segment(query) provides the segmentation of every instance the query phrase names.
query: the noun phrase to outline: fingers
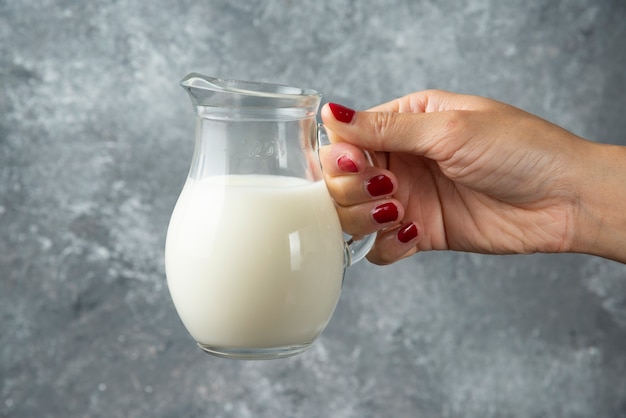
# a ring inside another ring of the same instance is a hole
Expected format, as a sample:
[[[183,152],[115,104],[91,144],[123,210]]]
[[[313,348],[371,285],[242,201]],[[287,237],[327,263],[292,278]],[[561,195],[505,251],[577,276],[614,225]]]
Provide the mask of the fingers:
[[[426,157],[436,161],[442,161],[454,154],[462,145],[466,139],[475,135],[477,126],[470,110],[483,110],[498,103],[491,100],[439,92],[437,99],[424,95],[413,95],[378,106],[372,111],[360,112],[332,103],[326,104],[321,111],[321,116],[327,128],[344,141],[375,152],[403,152]],[[465,102],[456,104],[464,97]]]
[[[438,91],[426,91],[412,94],[375,107],[363,113],[330,102],[321,109],[321,116],[333,144],[319,150],[329,191],[337,203],[337,211],[344,230],[349,234],[362,235],[378,231],[376,243],[366,258],[375,264],[388,264],[423,250],[445,248],[445,231],[440,231],[442,223],[437,221],[437,215],[443,212],[435,206],[440,205],[437,192],[429,191],[428,186],[435,187],[434,180],[421,182],[423,172],[431,173],[431,168],[444,176],[458,179],[469,163],[478,161],[477,156],[486,161],[490,143],[484,140],[485,129],[497,114],[501,118],[507,113],[508,105],[488,99]],[[384,162],[376,167],[369,166],[361,149],[367,150]]]
[[[395,175],[387,169],[369,166],[361,149],[347,143],[341,142],[322,147],[319,152],[328,189],[337,204],[336,208],[344,231],[356,236],[378,233],[376,244],[368,256],[369,261],[378,264],[388,264],[417,252],[416,242],[419,236],[417,227],[413,222],[404,222],[405,210],[401,202],[394,198],[398,185]]]
[[[370,166],[364,154],[359,148],[347,143],[337,143],[321,147],[319,153],[327,186],[333,198],[339,205],[346,206],[358,204],[381,198],[385,198],[394,194],[397,189],[397,180],[395,175],[390,171],[383,168]]]
[[[379,232],[374,246],[366,258],[374,264],[383,265],[390,264],[403,258],[409,257],[419,251],[419,244],[421,236],[421,232],[413,222],[399,225],[395,228],[386,230]]]
[[[320,157],[328,190],[337,204],[337,209],[344,231],[350,234],[357,235],[369,234],[396,224],[404,215],[404,209],[401,203],[392,197],[397,190],[397,179],[393,173],[383,168],[368,165],[365,157],[360,149],[348,143],[337,143],[321,147],[320,152]]]
[[[389,152],[393,151],[418,153],[414,140],[416,127],[421,122],[412,114],[388,112],[357,112],[339,105],[329,103],[324,106],[321,111],[322,118],[328,129],[343,140],[369,150]]]
[[[325,175],[333,177],[343,175],[350,175],[364,171],[370,165],[363,151],[358,147],[348,143],[342,142],[338,142],[333,144],[322,146],[319,150],[320,161]]]
[[[386,228],[395,227],[404,215],[404,208],[396,199],[386,199],[382,200],[345,207],[338,206],[337,211],[343,228],[346,233],[355,236],[360,236],[374,233]]]
[[[453,108],[456,95],[441,93],[411,95],[379,106],[367,112],[360,112],[335,104],[324,105],[321,113],[323,121],[334,139],[333,144],[322,148],[320,154],[329,191],[337,203],[337,210],[344,232],[355,235],[363,235],[378,232],[376,243],[366,258],[376,264],[389,264],[418,252],[421,235],[420,224],[405,218],[405,208],[394,196],[398,189],[398,180],[393,172],[386,169],[386,163],[381,167],[369,167],[361,149],[367,149],[384,156],[395,151],[424,156],[435,160],[446,158],[451,147],[440,146],[449,138],[454,138],[463,119],[458,111],[442,111],[444,105]],[[424,112],[432,112],[426,118]]]
[[[454,93],[441,90],[426,90],[422,91],[418,91],[368,109],[369,112],[385,112],[408,113],[427,113],[440,112],[454,110],[484,110],[504,105],[504,104],[493,100],[482,97]]]

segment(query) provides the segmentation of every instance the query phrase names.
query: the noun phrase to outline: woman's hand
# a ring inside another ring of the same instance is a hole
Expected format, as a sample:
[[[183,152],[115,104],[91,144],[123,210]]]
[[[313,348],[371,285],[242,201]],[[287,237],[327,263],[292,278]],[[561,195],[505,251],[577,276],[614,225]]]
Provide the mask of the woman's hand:
[[[377,264],[387,264],[420,251],[433,250],[451,250],[495,254],[580,251],[593,253],[577,234],[581,229],[600,228],[603,221],[589,218],[590,205],[584,205],[582,194],[590,184],[586,173],[600,157],[598,145],[580,138],[557,126],[514,107],[490,99],[438,91],[425,91],[412,94],[363,112],[357,112],[336,104],[324,105],[321,116],[331,135],[332,144],[319,150],[327,184],[336,204],[344,230],[354,236],[378,232],[378,238],[367,259]],[[369,150],[375,157],[376,167],[369,166],[361,149]],[[590,224],[581,228],[581,216]]]

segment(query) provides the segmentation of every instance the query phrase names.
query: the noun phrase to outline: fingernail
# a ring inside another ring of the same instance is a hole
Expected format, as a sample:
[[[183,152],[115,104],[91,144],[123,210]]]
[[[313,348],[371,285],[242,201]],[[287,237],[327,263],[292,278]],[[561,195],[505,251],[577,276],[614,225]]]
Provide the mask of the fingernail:
[[[349,108],[335,103],[329,103],[330,109],[336,119],[341,122],[346,123],[350,123],[355,115],[355,110]]]
[[[399,214],[397,208],[395,204],[389,202],[380,205],[374,208],[372,212],[372,216],[375,221],[380,224],[391,222],[397,220]]]
[[[414,223],[410,223],[403,226],[398,230],[397,235],[398,240],[402,243],[407,243],[414,239],[418,236],[418,229]]]
[[[338,158],[337,163],[338,166],[341,171],[349,173],[354,173],[358,172],[358,168],[354,161],[349,157],[345,155]]]
[[[384,175],[378,175],[367,180],[365,184],[368,192],[372,197],[382,196],[391,194],[393,190],[393,183],[390,178]]]

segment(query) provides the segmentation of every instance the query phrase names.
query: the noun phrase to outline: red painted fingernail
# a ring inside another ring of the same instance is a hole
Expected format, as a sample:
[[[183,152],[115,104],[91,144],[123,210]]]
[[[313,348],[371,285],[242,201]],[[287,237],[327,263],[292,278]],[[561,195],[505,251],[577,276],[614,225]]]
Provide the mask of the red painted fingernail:
[[[372,210],[372,216],[376,222],[382,224],[390,222],[397,220],[399,214],[396,205],[390,202],[379,205]]]
[[[402,243],[407,243],[414,239],[418,236],[418,229],[414,223],[410,223],[398,229],[397,236],[398,240]]]
[[[337,161],[338,166],[341,171],[350,173],[354,173],[358,172],[358,168],[354,161],[349,157],[345,155],[339,157]]]
[[[341,122],[346,123],[350,123],[355,115],[355,110],[349,108],[335,103],[329,103],[330,109],[336,119]]]
[[[367,180],[365,184],[366,188],[370,195],[374,197],[388,195],[393,192],[393,183],[390,178],[384,175],[378,175]]]

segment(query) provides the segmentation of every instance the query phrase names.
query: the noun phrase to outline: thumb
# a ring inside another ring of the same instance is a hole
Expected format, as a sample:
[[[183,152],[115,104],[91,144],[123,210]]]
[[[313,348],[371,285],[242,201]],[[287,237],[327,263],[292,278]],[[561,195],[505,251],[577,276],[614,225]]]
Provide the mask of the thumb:
[[[344,141],[375,152],[405,152],[437,159],[437,145],[454,131],[456,125],[451,112],[417,113],[401,113],[385,111],[358,111],[333,103],[328,103],[321,109],[321,116],[325,126]]]

